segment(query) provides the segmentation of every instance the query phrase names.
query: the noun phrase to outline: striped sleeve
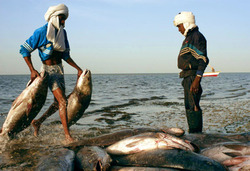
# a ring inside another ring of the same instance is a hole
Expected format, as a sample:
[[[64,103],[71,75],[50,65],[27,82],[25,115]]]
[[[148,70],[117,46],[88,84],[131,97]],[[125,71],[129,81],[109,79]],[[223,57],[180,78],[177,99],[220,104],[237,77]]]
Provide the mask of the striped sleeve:
[[[192,55],[193,56],[198,60],[201,59],[206,63],[207,63],[207,57],[205,57],[205,54],[201,51],[196,48],[196,47],[191,44],[185,44],[181,49],[180,54],[181,56],[185,54],[190,52]]]
[[[21,45],[20,53],[23,57],[30,56],[31,56],[31,53],[38,47],[39,41],[40,32],[37,29],[32,36],[24,42],[25,43]]]

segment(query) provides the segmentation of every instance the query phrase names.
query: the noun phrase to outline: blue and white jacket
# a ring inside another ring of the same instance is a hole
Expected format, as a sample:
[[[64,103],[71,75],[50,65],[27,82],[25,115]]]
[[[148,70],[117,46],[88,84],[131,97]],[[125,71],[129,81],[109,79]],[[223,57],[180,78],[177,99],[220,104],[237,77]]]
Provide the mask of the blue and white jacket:
[[[27,39],[23,45],[21,45],[20,54],[24,57],[31,56],[31,53],[36,49],[38,49],[40,58],[41,58],[41,61],[44,61],[50,58],[52,54],[53,50],[53,46],[52,42],[48,41],[46,37],[48,23],[43,26],[35,30],[32,36],[28,39]],[[70,57],[69,50],[69,45],[66,32],[64,29],[65,39],[66,50],[63,52],[62,59],[64,59],[65,61]]]

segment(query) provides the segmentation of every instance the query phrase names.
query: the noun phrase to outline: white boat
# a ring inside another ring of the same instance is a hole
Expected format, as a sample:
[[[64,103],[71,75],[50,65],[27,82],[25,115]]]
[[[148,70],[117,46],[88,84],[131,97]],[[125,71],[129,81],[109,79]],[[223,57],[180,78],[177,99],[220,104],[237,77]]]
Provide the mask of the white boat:
[[[215,71],[215,69],[209,64],[207,65],[211,68],[212,72],[207,72],[203,73],[203,77],[217,77],[219,75],[220,71]]]
[[[203,77],[217,77],[218,76],[220,72],[219,71],[217,72],[205,72],[203,75]]]

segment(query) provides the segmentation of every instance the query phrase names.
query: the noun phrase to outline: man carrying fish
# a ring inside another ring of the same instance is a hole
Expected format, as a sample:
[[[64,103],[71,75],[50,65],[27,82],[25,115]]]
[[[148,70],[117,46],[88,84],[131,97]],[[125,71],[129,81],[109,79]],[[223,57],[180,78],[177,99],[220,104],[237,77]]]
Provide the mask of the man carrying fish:
[[[65,29],[64,31],[65,21],[68,16],[68,7],[62,3],[58,5],[49,7],[45,15],[45,19],[48,23],[41,27],[36,30],[30,38],[26,40],[24,44],[21,47],[20,52],[28,66],[30,70],[31,74],[31,82],[40,75],[37,70],[33,66],[31,58],[31,53],[36,49],[38,49],[41,60],[43,64],[41,70],[47,72],[48,76],[49,87],[53,94],[55,99],[59,106],[59,113],[62,123],[66,139],[66,141],[71,142],[73,141],[73,138],[71,137],[67,123],[67,115],[66,104],[67,102],[65,93],[65,89],[64,72],[62,63],[62,59],[64,60],[78,71],[78,78],[82,74],[82,70],[73,60],[70,56],[69,51],[69,45],[66,33]],[[35,131],[34,135],[37,135],[41,124],[37,121],[33,120],[32,124],[34,125]]]
[[[197,133],[202,132],[202,111],[199,104],[202,92],[202,88],[200,84],[204,71],[208,64],[209,60],[207,56],[207,51],[206,40],[204,36],[200,33],[198,27],[195,23],[195,16],[190,12],[182,12],[175,16],[174,21],[174,25],[178,28],[179,32],[185,36],[185,40],[183,42],[178,58],[178,68],[182,70],[180,73],[180,78],[183,78],[182,84],[184,88],[184,99],[187,119],[190,133]]]

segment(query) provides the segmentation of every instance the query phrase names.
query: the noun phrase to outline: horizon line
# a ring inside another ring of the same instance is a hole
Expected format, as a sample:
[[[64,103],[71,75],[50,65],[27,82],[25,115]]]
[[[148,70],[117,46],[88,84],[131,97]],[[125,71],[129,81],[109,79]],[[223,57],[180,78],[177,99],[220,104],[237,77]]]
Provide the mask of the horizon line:
[[[131,75],[129,74],[134,75],[132,74],[136,75],[151,74],[179,74],[179,72],[154,72],[156,73],[152,72],[138,72],[133,73],[91,73],[94,75]],[[250,73],[250,71],[238,71],[234,72],[220,72],[220,74],[223,73]],[[4,76],[19,75],[31,75],[29,74],[0,74],[0,76]],[[76,75],[76,73],[64,73],[64,75]]]

